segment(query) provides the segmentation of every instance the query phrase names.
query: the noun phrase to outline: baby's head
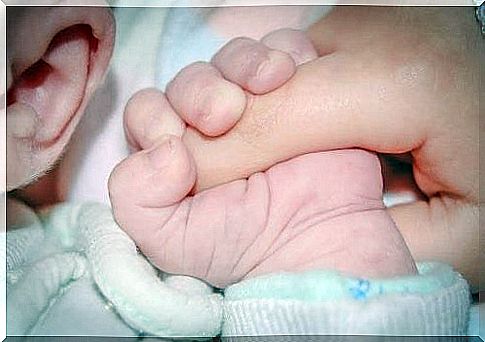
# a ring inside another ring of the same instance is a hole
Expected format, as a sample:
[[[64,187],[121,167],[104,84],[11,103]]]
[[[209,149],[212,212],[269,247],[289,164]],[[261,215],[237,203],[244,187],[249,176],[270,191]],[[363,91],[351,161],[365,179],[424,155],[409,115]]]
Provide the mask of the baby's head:
[[[109,9],[104,7],[7,7],[7,191],[29,184],[53,166],[67,145],[84,111],[88,101],[94,90],[103,78],[113,50],[115,34],[115,25],[113,17]]]

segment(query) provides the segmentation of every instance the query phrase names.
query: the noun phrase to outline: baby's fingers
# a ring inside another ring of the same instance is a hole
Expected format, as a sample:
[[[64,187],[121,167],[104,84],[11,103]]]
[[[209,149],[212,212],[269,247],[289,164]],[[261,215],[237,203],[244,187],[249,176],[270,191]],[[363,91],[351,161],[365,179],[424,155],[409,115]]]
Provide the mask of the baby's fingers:
[[[200,62],[196,62],[182,69],[171,82],[167,85],[166,92],[167,97],[173,107],[182,118],[190,125],[196,128],[207,136],[217,136],[224,133],[234,126],[239,119],[246,106],[246,97],[242,89],[238,86],[224,79],[221,74],[215,67],[208,63]]]
[[[263,94],[271,91],[281,86],[293,76],[297,65],[317,57],[316,52],[309,38],[301,31],[286,29],[282,29],[269,34],[260,42],[247,38],[235,38],[227,44],[214,56],[212,63],[196,62],[182,69],[167,86],[166,93],[169,102],[184,121],[205,135],[213,137],[221,135],[228,131],[237,123],[246,107],[246,96],[241,87],[255,94]]]
[[[300,30],[286,28],[271,32],[261,39],[261,43],[272,49],[273,49],[285,52],[291,56],[297,66],[298,65],[308,62],[317,58],[318,56],[317,52],[312,42],[305,32]]]
[[[279,87],[292,77],[296,68],[295,63],[290,55],[284,52],[271,49],[262,43],[252,39],[243,37],[233,39],[222,48],[212,59],[212,64],[217,67],[227,80],[235,83],[254,94],[263,94],[271,91]]]
[[[117,221],[136,241],[138,236],[145,236],[158,227],[168,218],[178,203],[185,198],[194,185],[196,174],[195,166],[192,158],[185,146],[179,138],[174,136],[164,136],[151,148],[133,154],[116,166],[109,179],[109,193],[114,214]],[[146,233],[139,235],[140,229]]]
[[[162,92],[153,88],[148,88],[137,92],[131,97],[126,106],[124,113],[124,123],[125,133],[128,143],[136,150],[151,148],[163,135],[174,135],[180,137],[185,133],[185,124],[181,118],[177,115]]]

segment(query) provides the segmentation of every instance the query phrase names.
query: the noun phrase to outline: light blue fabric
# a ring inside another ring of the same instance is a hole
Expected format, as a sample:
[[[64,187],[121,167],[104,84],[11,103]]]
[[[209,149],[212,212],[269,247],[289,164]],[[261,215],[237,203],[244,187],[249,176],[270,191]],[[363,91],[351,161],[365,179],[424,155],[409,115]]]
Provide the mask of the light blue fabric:
[[[368,279],[347,277],[335,271],[311,271],[300,273],[282,273],[275,275],[267,275],[243,281],[228,288],[225,292],[225,297],[232,300],[251,299],[289,299],[307,301],[333,300],[348,299],[365,300],[383,295],[401,293],[425,294],[434,292],[442,288],[450,286],[462,277],[449,266],[444,264],[430,262],[417,264],[419,276],[406,276],[389,279]]]
[[[8,332],[18,334],[54,334],[70,331],[82,334],[76,327],[90,327],[89,334],[106,334],[107,330],[98,324],[89,324],[90,320],[105,320],[112,328],[111,335],[140,334],[162,336],[216,336],[222,327],[229,327],[239,320],[258,318],[250,309],[237,310],[238,303],[249,303],[250,308],[256,306],[271,313],[271,308],[276,304],[285,306],[285,318],[294,315],[315,319],[338,307],[338,302],[373,303],[380,313],[394,310],[392,305],[386,309],[389,299],[400,304],[401,310],[412,318],[415,306],[406,311],[406,298],[412,295],[420,301],[428,303],[420,321],[422,331],[452,333],[465,331],[467,314],[469,292],[465,281],[448,266],[437,263],[418,264],[421,276],[382,280],[369,280],[344,277],[333,271],[314,271],[295,274],[287,273],[263,276],[243,281],[226,289],[223,297],[203,282],[190,277],[161,275],[136,251],[134,243],[115,223],[110,208],[102,204],[89,203],[80,205],[66,204],[55,207],[40,218],[44,228],[43,240],[36,243],[36,249],[47,253],[29,252],[23,264],[17,264],[7,273],[8,288],[7,303],[9,311]],[[372,333],[412,332],[412,326],[400,331],[400,326],[382,324],[374,331],[371,324],[363,326]],[[80,324],[58,326],[65,316],[69,305],[65,298],[71,298],[72,315],[67,322],[84,321]],[[441,306],[453,317],[436,324],[436,316],[441,314]],[[74,290],[86,297],[83,301],[72,303]],[[272,328],[292,328],[291,320],[282,324],[268,325]],[[315,311],[314,305],[322,302],[325,309]],[[6,238],[10,245],[22,240]],[[425,319],[429,311],[431,315],[429,326]],[[377,316],[377,322],[383,321]],[[347,325],[352,328],[350,320]]]
[[[200,280],[188,277],[159,276],[158,271],[138,252],[134,243],[117,225],[108,206],[96,203],[58,205],[42,215],[44,238],[37,242],[35,250],[28,250],[23,263],[16,263],[7,273],[8,290],[7,297],[7,308],[9,313],[7,321],[7,333],[15,335],[26,335],[39,333],[55,335],[62,331],[77,331],[69,322],[84,321],[83,326],[103,328],[98,324],[89,325],[89,320],[106,319],[114,328],[113,335],[128,333],[161,336],[215,336],[219,332],[222,315],[222,296]],[[85,302],[71,302],[73,315],[59,331],[58,323],[63,319],[54,313],[65,312],[65,297],[74,288],[89,299]],[[90,310],[86,303],[97,303],[92,307],[93,315],[78,315]],[[23,240],[10,238],[7,233],[7,245],[13,245]],[[84,291],[73,285],[80,280],[85,284]],[[100,296],[105,302],[105,310],[98,304]],[[89,330],[90,335],[106,333]],[[64,310],[57,308],[63,302]],[[22,232],[20,227],[14,235]],[[9,248],[12,252],[18,248]]]
[[[214,9],[208,8],[171,8],[166,19],[158,55],[156,72],[157,80],[157,86],[163,90],[169,81],[184,67],[196,61],[209,61],[217,50],[224,45],[227,39],[219,36],[207,27],[204,20]]]
[[[434,262],[418,264],[419,275],[384,279],[361,279],[348,277],[333,271],[311,271],[296,273],[273,274],[246,280],[231,286],[224,293],[225,314],[221,334],[232,336],[257,335],[390,335],[466,335],[470,302],[470,294],[467,282],[448,266]]]
[[[479,336],[485,340],[485,331],[481,330],[479,326],[485,327],[485,303],[479,303],[481,304],[476,303],[471,306],[470,313],[468,331],[468,335],[473,336]]]

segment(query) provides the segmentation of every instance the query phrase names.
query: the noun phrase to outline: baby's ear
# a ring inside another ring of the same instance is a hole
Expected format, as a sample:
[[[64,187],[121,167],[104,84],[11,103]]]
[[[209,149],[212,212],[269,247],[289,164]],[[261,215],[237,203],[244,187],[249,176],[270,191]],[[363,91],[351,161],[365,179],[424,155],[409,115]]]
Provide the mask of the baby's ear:
[[[7,12],[7,56],[9,73],[7,99],[7,122],[8,150],[13,159],[8,157],[7,176],[10,189],[30,181],[34,176],[42,173],[56,161],[70,138],[94,90],[103,78],[111,56],[114,44],[114,20],[108,9],[100,7],[8,7]],[[11,153],[21,154],[34,165],[22,165],[30,170],[28,175],[23,175],[18,180],[18,168],[22,162],[21,158],[17,158]]]

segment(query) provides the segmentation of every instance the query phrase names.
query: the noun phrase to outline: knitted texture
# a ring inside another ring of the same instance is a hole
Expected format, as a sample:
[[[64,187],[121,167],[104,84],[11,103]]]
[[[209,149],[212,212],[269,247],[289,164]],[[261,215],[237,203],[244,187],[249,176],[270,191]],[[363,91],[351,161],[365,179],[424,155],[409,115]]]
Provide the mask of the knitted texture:
[[[7,275],[10,282],[7,298],[9,313],[7,327],[9,334],[27,334],[43,324],[43,319],[77,279],[88,276],[107,303],[106,315],[115,313],[129,326],[140,334],[162,336],[215,336],[221,333],[225,335],[333,334],[434,335],[460,335],[466,332],[470,302],[468,285],[462,277],[448,266],[437,263],[422,263],[417,265],[421,275],[377,280],[345,277],[337,272],[324,270],[300,273],[283,273],[263,276],[243,281],[226,289],[223,297],[202,281],[191,277],[167,275],[159,272],[138,252],[134,243],[117,225],[108,206],[95,203],[78,205],[66,204],[58,206],[42,217],[43,233],[35,239],[36,250],[15,259],[23,262],[12,262]],[[10,252],[19,250],[14,244],[24,245],[24,238],[9,239]]]
[[[234,285],[226,290],[225,296],[222,334],[231,336],[246,335],[334,335],[363,335],[367,334],[382,335],[462,335],[466,333],[470,300],[468,284],[461,276],[445,265],[437,263],[417,264],[421,274],[417,276],[373,281],[367,282],[360,279],[361,289],[349,285],[356,281],[338,275],[334,272],[311,272],[299,275],[295,274],[256,278]],[[268,291],[272,278],[274,282],[274,293]],[[373,287],[379,289],[378,293],[370,291]]]

